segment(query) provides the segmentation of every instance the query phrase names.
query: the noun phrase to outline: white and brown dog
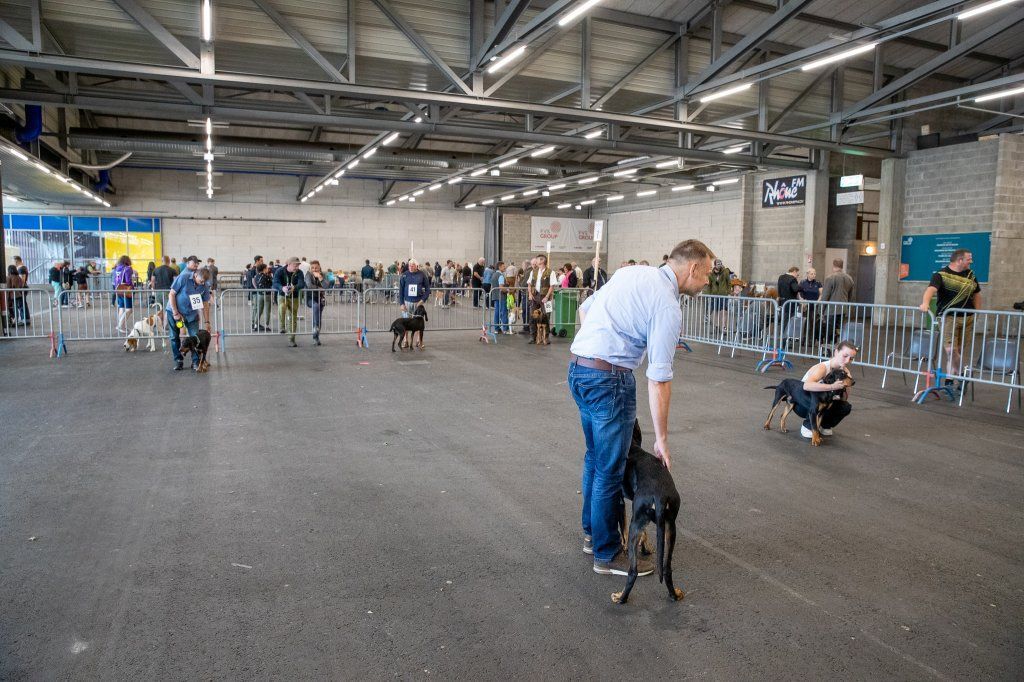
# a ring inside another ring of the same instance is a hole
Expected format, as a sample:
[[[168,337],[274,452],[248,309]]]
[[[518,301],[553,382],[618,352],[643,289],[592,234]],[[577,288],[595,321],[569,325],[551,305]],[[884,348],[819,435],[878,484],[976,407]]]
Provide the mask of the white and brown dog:
[[[153,312],[148,316],[136,322],[124,342],[125,352],[134,352],[138,350],[140,344],[148,340],[148,348],[150,352],[156,352],[156,337],[161,337],[162,347],[165,351],[167,347],[167,337],[160,333],[164,327],[164,310],[158,303],[150,307]]]

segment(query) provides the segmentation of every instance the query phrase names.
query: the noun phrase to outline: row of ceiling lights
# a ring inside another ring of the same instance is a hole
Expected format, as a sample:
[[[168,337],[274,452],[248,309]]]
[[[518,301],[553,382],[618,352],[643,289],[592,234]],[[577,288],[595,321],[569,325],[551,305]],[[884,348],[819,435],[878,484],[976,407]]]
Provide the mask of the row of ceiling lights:
[[[495,73],[524,55],[528,47],[527,43],[522,43],[512,47],[501,56],[496,55],[490,59],[490,65],[487,70],[488,73]],[[568,12],[559,19],[558,24],[559,28],[564,28],[573,22],[583,14],[597,4],[602,0],[585,0]]]
[[[739,183],[739,178],[730,178],[728,179],[718,180],[704,186],[705,190],[711,192],[717,191],[718,187],[728,185]],[[598,199],[589,199],[577,202],[574,207],[573,202],[557,204],[557,209],[566,209],[573,207],[577,210],[581,210],[583,207],[595,204]],[[648,189],[635,192],[636,198],[648,198],[659,194],[660,189]],[[670,192],[677,192],[695,189],[698,185],[692,184],[674,186],[670,188]],[[626,194],[616,194],[603,197],[607,203],[613,203],[625,199]]]
[[[85,196],[106,207],[110,207],[112,205],[99,195],[56,170],[50,167],[33,157],[31,158],[15,145],[5,144],[0,147],[4,151],[24,161],[28,161],[35,167],[43,173],[57,179]]]
[[[214,159],[212,135],[213,124],[211,118],[207,117],[205,121],[205,130],[206,136],[205,149],[203,157],[206,164],[205,168],[207,184],[206,185],[206,194],[208,199],[212,199],[214,192],[214,175],[212,163]]]
[[[317,194],[328,186],[337,186],[341,177],[348,171],[357,167],[361,161],[369,158],[375,155],[380,147],[385,147],[389,146],[399,139],[400,135],[398,132],[391,132],[378,144],[371,144],[344,164],[338,171],[317,185],[305,195],[301,198],[300,202],[305,202]],[[417,117],[414,122],[419,123],[422,121],[422,117]]]

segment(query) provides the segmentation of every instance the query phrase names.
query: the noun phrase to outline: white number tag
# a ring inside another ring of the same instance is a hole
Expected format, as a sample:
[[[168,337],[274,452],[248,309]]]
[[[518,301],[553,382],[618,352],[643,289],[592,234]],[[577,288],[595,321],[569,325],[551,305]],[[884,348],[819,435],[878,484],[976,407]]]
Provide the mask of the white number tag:
[[[203,302],[201,294],[193,294],[189,296],[189,300],[192,310],[198,311],[203,309]]]
[[[553,305],[552,301],[549,300],[544,302],[544,308],[546,313],[551,314],[553,311]]]
[[[418,284],[409,284],[407,288],[408,289],[407,298],[414,298],[418,296]]]

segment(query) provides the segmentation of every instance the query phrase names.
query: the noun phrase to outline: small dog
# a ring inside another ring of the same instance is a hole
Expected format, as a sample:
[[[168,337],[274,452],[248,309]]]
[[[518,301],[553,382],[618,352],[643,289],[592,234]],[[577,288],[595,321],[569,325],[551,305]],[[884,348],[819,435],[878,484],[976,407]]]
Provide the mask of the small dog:
[[[638,576],[637,560],[646,536],[644,530],[647,524],[653,522],[656,529],[656,551],[659,580],[665,584],[670,599],[677,601],[684,598],[685,592],[674,586],[671,565],[676,535],[676,519],[680,508],[681,500],[671,475],[660,460],[642,448],[642,435],[638,420],[634,423],[632,440],[626,463],[622,487],[624,496],[632,501],[632,516],[629,526],[627,546],[630,564],[626,585],[621,592],[612,593],[611,598],[614,603],[625,604]]]
[[[203,373],[208,371],[210,365],[207,359],[207,354],[211,340],[211,333],[205,330],[198,330],[195,336],[190,335],[183,338],[181,342],[181,351],[183,354],[188,353],[192,353],[197,362],[194,370],[199,373]]]
[[[164,310],[158,303],[149,307],[157,311],[135,323],[124,342],[124,348],[126,352],[136,352],[141,342],[148,340],[149,352],[156,352],[155,340],[164,324]],[[167,347],[167,337],[161,335],[163,350]]]
[[[515,306],[517,307],[512,307],[509,311],[509,325],[515,325],[522,317],[521,307]]]
[[[548,328],[550,316],[543,308],[538,307],[533,310],[531,314],[531,319],[535,325],[536,331],[533,343],[540,345],[551,345],[548,336]]]
[[[815,417],[811,420],[812,430],[811,446],[820,446],[821,442],[820,432],[822,415],[844,391],[807,392],[803,387],[803,380],[787,379],[777,385],[765,387],[765,390],[774,389],[775,393],[769,414],[763,426],[764,430],[770,430],[774,414],[779,404],[787,402],[780,420],[780,431],[786,434],[786,418],[798,405]],[[846,390],[856,384],[854,380],[845,370],[839,369],[830,372],[822,379],[822,383],[830,384],[841,380]]]
[[[415,306],[412,318],[396,318],[389,329],[394,335],[392,345],[392,352],[396,352],[395,343],[401,338],[400,347],[412,350],[418,332],[419,338],[418,348],[423,349],[424,345],[423,341],[424,337],[425,322],[429,320],[425,307],[420,303]],[[405,342],[408,334],[408,344]]]

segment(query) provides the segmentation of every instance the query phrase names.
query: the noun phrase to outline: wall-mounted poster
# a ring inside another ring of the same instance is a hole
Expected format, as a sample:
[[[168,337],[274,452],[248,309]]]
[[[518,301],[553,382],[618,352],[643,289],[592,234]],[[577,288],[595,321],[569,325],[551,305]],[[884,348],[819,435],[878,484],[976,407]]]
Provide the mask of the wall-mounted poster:
[[[549,241],[553,252],[568,252],[593,253],[595,249],[595,241],[594,236],[596,224],[604,222],[586,219],[572,219],[553,217],[531,217],[531,249],[540,252],[544,252]]]
[[[988,283],[991,245],[991,232],[971,232],[961,233],[904,235],[901,244],[899,281],[929,281],[934,272],[949,264],[951,254],[958,249],[968,249],[972,255],[972,268],[979,282]]]
[[[804,205],[806,198],[806,175],[776,178],[764,180],[762,184],[762,208],[771,208]]]

